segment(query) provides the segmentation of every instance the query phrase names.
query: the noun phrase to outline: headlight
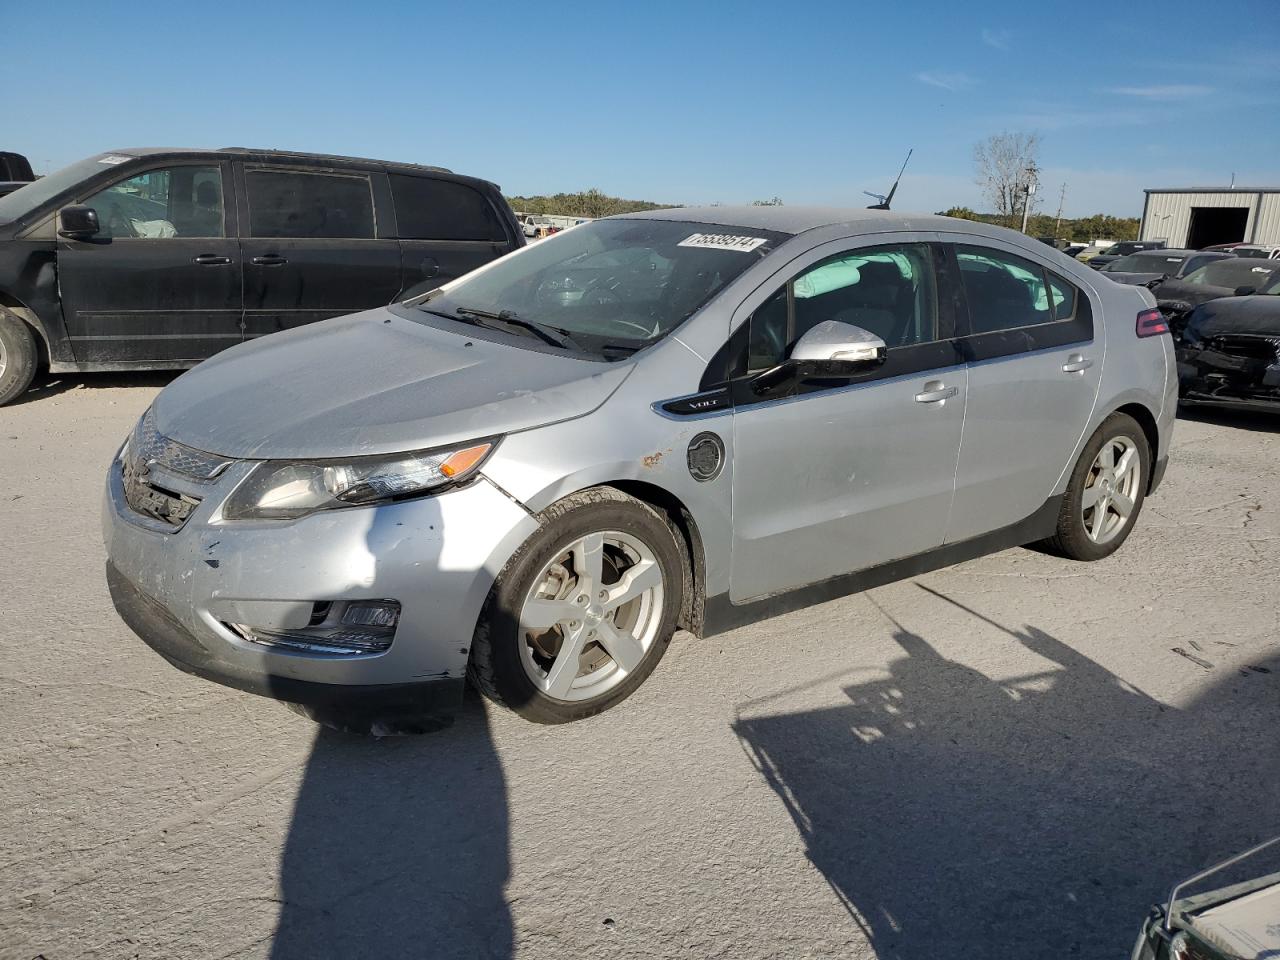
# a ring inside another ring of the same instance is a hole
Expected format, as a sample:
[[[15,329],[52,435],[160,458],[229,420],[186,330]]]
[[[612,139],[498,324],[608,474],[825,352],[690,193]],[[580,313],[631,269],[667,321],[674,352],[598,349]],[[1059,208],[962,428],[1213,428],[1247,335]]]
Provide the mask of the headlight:
[[[379,503],[415,496],[464,481],[474,474],[494,447],[497,441],[487,441],[463,447],[338,461],[295,462],[269,461],[259,464],[231,495],[223,509],[224,518],[231,520],[294,519],[316,511]]]

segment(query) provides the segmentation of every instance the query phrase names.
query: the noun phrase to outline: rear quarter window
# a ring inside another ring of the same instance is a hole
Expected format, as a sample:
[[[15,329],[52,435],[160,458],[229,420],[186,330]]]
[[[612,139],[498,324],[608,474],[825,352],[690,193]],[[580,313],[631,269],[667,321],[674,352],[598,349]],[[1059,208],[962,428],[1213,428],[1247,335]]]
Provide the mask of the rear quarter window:
[[[506,242],[508,237],[497,212],[487,197],[469,185],[440,179],[392,174],[390,178],[400,239]]]

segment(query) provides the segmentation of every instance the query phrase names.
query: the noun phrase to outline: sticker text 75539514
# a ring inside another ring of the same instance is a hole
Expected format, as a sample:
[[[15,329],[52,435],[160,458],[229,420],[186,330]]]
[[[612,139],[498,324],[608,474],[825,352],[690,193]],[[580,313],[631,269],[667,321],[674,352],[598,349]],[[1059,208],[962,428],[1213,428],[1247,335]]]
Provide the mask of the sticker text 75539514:
[[[741,235],[725,235],[696,233],[679,242],[676,246],[685,247],[704,248],[748,252],[766,243],[766,238]]]

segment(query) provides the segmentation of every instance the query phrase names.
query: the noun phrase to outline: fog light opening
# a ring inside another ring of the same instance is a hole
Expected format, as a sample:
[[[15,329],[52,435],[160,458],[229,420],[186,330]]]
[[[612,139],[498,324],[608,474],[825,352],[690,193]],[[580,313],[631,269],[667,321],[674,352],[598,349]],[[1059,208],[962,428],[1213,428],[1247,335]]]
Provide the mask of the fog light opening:
[[[389,600],[371,601],[320,601],[315,603],[308,626],[284,629],[229,623],[227,627],[247,641],[269,647],[316,656],[348,657],[383,653],[391,646],[399,620],[400,606],[398,602]]]

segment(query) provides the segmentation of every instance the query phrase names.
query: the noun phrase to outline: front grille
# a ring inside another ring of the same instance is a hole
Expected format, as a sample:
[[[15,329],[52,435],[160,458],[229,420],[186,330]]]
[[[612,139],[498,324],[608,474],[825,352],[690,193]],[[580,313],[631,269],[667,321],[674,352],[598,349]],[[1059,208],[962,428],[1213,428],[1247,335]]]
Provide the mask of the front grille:
[[[1244,335],[1220,335],[1209,339],[1208,346],[1213,350],[1234,357],[1271,363],[1280,360],[1280,338]]]
[[[161,488],[153,484],[148,470],[137,471],[127,462],[122,467],[122,476],[125,499],[134,512],[166,525],[174,530],[181,529],[201,500]]]
[[[160,434],[154,424],[153,415],[149,409],[135,428],[124,453],[122,468],[122,480],[126,502],[135,513],[158,522],[175,531],[183,526],[202,498],[188,491],[173,490],[163,485],[153,472],[157,469],[199,485],[209,484],[235,461],[188,447]]]
[[[152,411],[148,410],[135,429],[129,451],[131,462],[145,464],[149,468],[158,466],[200,482],[207,482],[215,478],[234,461],[185,446],[160,434],[155,426]]]

